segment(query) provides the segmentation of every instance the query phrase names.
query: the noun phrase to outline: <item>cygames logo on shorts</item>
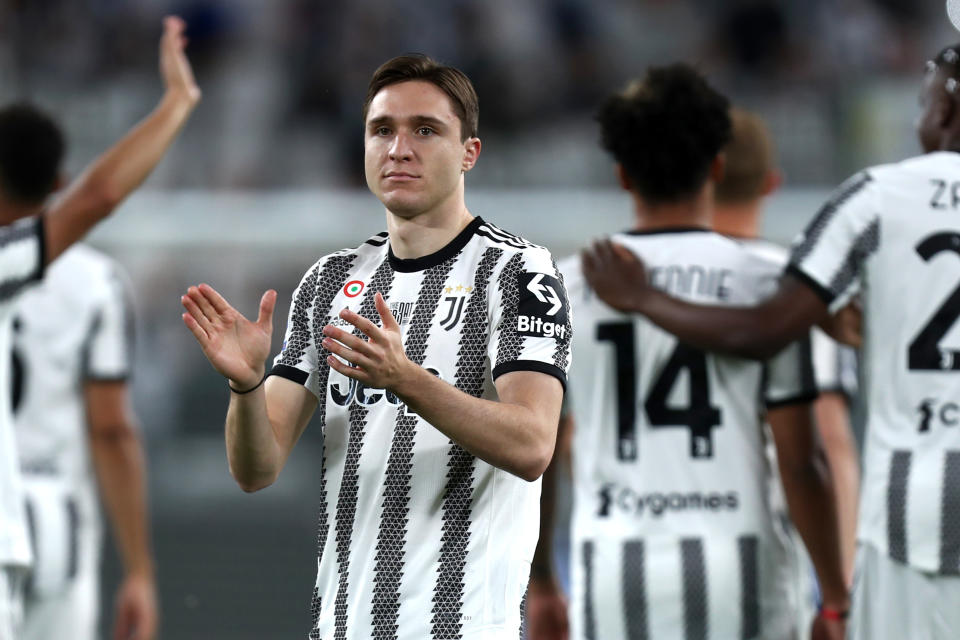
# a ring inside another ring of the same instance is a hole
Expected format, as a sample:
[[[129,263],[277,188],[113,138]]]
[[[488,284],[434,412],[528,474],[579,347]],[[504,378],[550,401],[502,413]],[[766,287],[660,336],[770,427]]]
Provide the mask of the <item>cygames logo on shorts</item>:
[[[519,299],[517,313],[517,334],[527,336],[553,338],[566,338],[568,318],[568,303],[563,286],[558,279],[544,273],[520,273],[518,279]]]

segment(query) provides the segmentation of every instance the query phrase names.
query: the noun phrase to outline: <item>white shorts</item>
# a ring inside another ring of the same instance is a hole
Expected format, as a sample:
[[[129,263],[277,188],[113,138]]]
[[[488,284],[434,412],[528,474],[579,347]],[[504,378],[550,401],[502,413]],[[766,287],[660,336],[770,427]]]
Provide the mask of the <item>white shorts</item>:
[[[21,634],[23,640],[49,640],[55,638],[69,638],[73,640],[96,640],[99,618],[99,572],[101,537],[95,509],[75,507],[68,518],[63,505],[71,503],[55,492],[61,491],[53,481],[47,487],[43,481],[25,482],[31,514],[32,532],[35,551],[35,563],[25,591],[23,620]]]
[[[956,640],[960,629],[960,577],[925,573],[895,561],[866,544],[860,544],[857,550],[852,609],[848,624],[848,639],[856,640]]]
[[[18,640],[22,621],[23,607],[23,589],[25,574],[25,569],[18,567],[0,565],[0,639]]]

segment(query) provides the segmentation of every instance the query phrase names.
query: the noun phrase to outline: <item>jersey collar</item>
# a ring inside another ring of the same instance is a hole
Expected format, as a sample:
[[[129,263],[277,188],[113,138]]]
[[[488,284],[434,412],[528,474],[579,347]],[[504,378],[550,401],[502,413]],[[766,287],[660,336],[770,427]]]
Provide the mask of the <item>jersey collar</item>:
[[[388,256],[390,264],[394,271],[401,272],[415,272],[424,270],[438,265],[453,257],[463,249],[472,238],[484,221],[478,216],[473,219],[455,238],[442,248],[435,252],[418,258],[402,259],[396,257],[392,250],[392,246],[388,246]]]

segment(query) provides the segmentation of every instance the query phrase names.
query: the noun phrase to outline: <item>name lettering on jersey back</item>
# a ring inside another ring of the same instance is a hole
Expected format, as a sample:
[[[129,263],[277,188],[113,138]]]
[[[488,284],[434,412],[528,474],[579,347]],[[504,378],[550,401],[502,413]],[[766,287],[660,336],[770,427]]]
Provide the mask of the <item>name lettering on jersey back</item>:
[[[720,301],[728,300],[731,294],[730,281],[735,273],[730,269],[709,268],[698,265],[668,265],[664,266],[651,267],[649,273],[650,282],[653,286],[673,295],[687,295],[694,294],[714,298]]]
[[[567,327],[569,315],[569,305],[564,287],[558,279],[547,274],[523,272],[518,274],[517,334],[523,336],[565,339],[567,334]]]
[[[960,181],[951,181],[940,179],[931,179],[932,189],[933,189],[929,203],[929,205],[932,209],[941,210],[951,209],[955,210],[960,209]]]
[[[629,487],[625,487],[610,483],[603,485],[598,493],[598,502],[597,513],[598,517],[608,517],[614,513],[642,517],[648,513],[655,517],[660,517],[669,512],[679,513],[695,511],[719,513],[739,510],[740,502],[738,493],[734,491],[722,492],[663,492],[641,493]]]

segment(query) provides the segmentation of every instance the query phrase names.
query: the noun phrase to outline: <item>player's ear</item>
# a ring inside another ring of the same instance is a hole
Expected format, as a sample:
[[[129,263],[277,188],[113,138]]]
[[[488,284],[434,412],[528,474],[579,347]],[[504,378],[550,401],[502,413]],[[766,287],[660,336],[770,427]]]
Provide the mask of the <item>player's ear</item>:
[[[726,164],[726,155],[722,152],[716,155],[710,164],[709,175],[710,179],[716,184],[722,180],[725,172]]]
[[[481,142],[479,138],[475,137],[470,137],[463,141],[465,152],[461,167],[461,171],[465,173],[472,169],[477,160],[481,150]]]
[[[765,177],[761,196],[769,196],[782,186],[784,178],[783,173],[777,169],[773,169],[768,171]]]
[[[632,181],[621,163],[616,163],[614,169],[618,182],[622,189],[631,192],[633,185]]]
[[[57,173],[57,175],[53,187],[53,192],[57,192],[61,190],[66,187],[69,182],[67,175],[61,171]]]

